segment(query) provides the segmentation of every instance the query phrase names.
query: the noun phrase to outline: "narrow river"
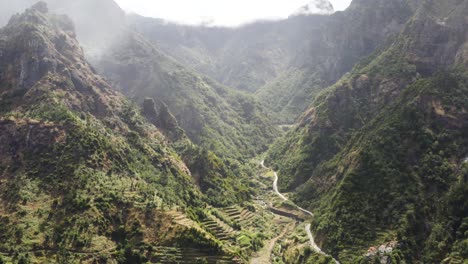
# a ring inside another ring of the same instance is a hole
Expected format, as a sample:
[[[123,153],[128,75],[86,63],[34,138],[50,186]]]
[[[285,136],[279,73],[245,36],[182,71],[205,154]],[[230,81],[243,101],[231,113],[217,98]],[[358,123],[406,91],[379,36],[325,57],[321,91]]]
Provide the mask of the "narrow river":
[[[311,230],[311,224],[309,223],[305,225],[305,230],[309,238],[312,249],[321,254],[329,256],[329,255],[322,251],[320,247],[316,244],[312,233]],[[273,171],[274,175],[273,188],[274,192],[282,199],[286,201],[288,200],[284,195],[279,192],[277,184],[278,184],[278,176],[277,172]],[[293,205],[299,210],[313,217],[313,213],[307,210],[302,208],[295,204]],[[262,160],[260,164],[264,169],[270,169],[264,165],[264,160]],[[336,264],[340,264],[337,260],[333,258]]]

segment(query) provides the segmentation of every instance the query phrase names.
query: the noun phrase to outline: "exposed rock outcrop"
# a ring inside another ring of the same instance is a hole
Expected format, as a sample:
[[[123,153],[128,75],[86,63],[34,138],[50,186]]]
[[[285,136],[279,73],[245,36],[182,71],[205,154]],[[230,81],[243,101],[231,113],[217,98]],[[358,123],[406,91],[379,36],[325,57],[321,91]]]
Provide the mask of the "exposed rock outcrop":
[[[334,13],[334,9],[332,4],[327,0],[314,0],[310,2],[307,5],[303,6],[293,13],[292,16],[305,15],[327,15],[332,14]]]
[[[167,137],[173,141],[179,140],[185,137],[185,133],[178,123],[176,119],[167,106],[164,102],[160,101],[158,110],[153,98],[145,98],[143,105],[143,113],[147,119],[162,131]]]

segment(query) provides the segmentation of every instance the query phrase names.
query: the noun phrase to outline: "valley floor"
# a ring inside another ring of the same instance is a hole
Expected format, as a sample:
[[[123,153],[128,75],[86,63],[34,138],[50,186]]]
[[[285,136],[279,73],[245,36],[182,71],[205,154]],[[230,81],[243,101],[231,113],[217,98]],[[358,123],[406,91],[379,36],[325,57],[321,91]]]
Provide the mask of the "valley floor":
[[[280,193],[277,185],[279,180],[278,175],[275,171],[272,171],[264,165],[263,159],[260,163],[260,165],[263,170],[267,170],[271,174],[273,174],[273,182],[272,189],[276,196],[280,198],[284,202],[288,204],[288,208],[275,208],[273,204],[269,204],[269,208],[273,213],[285,215],[289,214],[290,220],[298,220],[303,221],[309,218],[314,216],[312,212],[309,211],[300,207],[288,200],[286,196]],[[330,256],[321,250],[321,249],[316,243],[311,230],[311,223],[306,223],[304,229],[310,242],[310,246],[313,251],[317,253],[326,256]],[[270,242],[276,243],[277,240],[285,235],[284,231],[277,239]],[[340,264],[337,260],[333,259],[336,264]],[[270,247],[273,248],[274,244]],[[253,263],[258,263],[256,262],[250,262]]]
[[[281,234],[276,237],[265,242],[266,245],[258,252],[254,253],[254,257],[251,259],[250,263],[253,264],[266,264],[271,263],[271,258],[274,248],[278,241],[294,230],[295,226],[296,227],[295,223],[291,222],[285,226]],[[281,218],[283,217],[278,217]]]

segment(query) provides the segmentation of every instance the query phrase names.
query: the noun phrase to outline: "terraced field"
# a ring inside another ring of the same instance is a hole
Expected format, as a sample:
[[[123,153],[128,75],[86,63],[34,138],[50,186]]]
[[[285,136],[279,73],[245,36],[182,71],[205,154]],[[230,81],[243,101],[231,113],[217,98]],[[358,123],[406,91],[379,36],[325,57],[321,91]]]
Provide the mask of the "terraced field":
[[[236,237],[239,233],[231,227],[220,219],[215,216],[211,215],[206,220],[202,222],[202,225],[216,236],[216,238],[222,241],[230,242],[234,242]]]
[[[168,214],[173,218],[173,222],[179,225],[180,225],[191,228],[199,228],[199,225],[194,221],[190,219],[184,214],[180,212],[174,211],[173,211]]]
[[[227,217],[243,226],[249,226],[256,215],[255,213],[248,210],[244,208],[240,208],[233,206],[229,207],[227,207],[220,210],[227,216]]]

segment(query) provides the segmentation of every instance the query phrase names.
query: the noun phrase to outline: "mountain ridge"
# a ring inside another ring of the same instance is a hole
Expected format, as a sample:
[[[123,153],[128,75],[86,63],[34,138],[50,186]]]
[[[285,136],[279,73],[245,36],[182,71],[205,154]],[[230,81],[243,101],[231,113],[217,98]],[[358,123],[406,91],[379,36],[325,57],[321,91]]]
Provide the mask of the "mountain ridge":
[[[39,3],[11,19],[8,25],[0,30],[1,83],[0,136],[1,199],[0,212],[0,248],[2,261],[23,262],[69,262],[118,260],[131,262],[158,261],[160,257],[152,247],[191,247],[201,256],[208,254],[220,259],[233,257],[214,236],[201,227],[194,212],[214,201],[220,203],[214,188],[222,192],[223,201],[231,202],[228,188],[235,188],[239,184],[228,168],[215,164],[228,172],[221,176],[209,162],[223,163],[215,156],[204,157],[192,156],[193,162],[207,162],[203,172],[208,186],[197,186],[192,171],[199,173],[194,166],[185,164],[175,147],[190,147],[192,143],[185,141],[175,146],[154,126],[147,122],[135,105],[111,87],[86,61],[82,50],[77,42],[71,21],[64,16],[50,14],[44,1]],[[193,218],[191,227],[175,223],[172,214],[177,211],[187,219]],[[233,199],[249,199],[248,194],[235,190],[245,197]],[[209,198],[200,191],[211,190]],[[214,180],[220,186],[215,186],[209,182]]]
[[[340,255],[339,260],[351,262],[361,260],[345,249],[350,242],[367,247],[388,241],[379,240],[379,233],[385,233],[388,238],[399,241],[404,245],[401,250],[391,255],[411,261],[438,262],[446,258],[456,260],[464,257],[459,245],[466,243],[463,236],[453,239],[443,248],[435,249],[433,238],[442,236],[435,228],[442,223],[448,225],[452,231],[462,228],[466,217],[451,205],[451,201],[460,204],[462,210],[466,206],[454,201],[465,198],[466,172],[461,159],[465,155],[466,129],[466,78],[465,60],[459,57],[464,52],[467,39],[465,30],[460,24],[466,23],[465,15],[459,11],[466,8],[467,1],[455,1],[443,4],[427,1],[423,2],[400,34],[383,49],[356,66],[351,73],[334,85],[317,96],[311,108],[301,116],[298,126],[270,149],[269,155],[278,167],[281,176],[280,186],[284,189],[297,189],[296,201],[318,208],[315,229],[323,239],[323,247]],[[452,208],[448,214],[453,221],[449,223],[440,213],[441,207]],[[450,13],[443,25],[438,20]],[[429,226],[418,230],[417,225],[424,223]],[[445,198],[433,200],[434,194]],[[419,184],[423,185],[423,189],[414,189]],[[422,169],[433,166],[433,171]],[[431,207],[434,211],[419,208]],[[425,197],[430,205],[419,197]]]
[[[279,21],[261,22],[233,29],[229,28],[214,28],[190,27],[162,22],[157,20],[135,16],[127,17],[130,25],[152,42],[160,46],[163,51],[182,63],[228,86],[255,94],[268,110],[274,113],[275,122],[279,124],[291,124],[312,102],[318,92],[337,81],[353,67],[361,58],[369,55],[391,35],[399,33],[406,21],[414,11],[407,2],[398,0],[384,1],[354,1],[347,10],[327,16],[317,15],[295,16]]]

